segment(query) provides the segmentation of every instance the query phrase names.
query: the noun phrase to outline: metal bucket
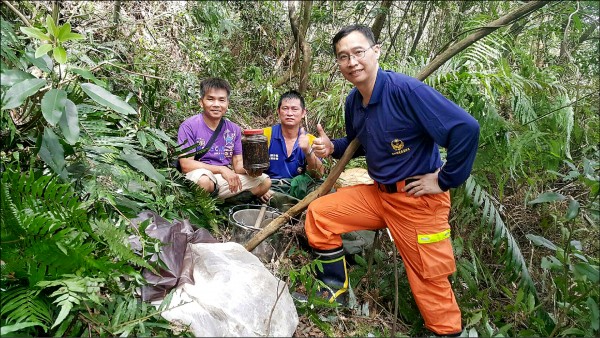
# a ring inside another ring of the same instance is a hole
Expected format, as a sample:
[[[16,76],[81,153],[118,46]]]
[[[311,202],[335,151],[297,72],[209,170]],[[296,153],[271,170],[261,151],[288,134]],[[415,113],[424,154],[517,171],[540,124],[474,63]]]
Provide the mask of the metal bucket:
[[[263,218],[260,224],[260,228],[255,228],[254,226],[259,215],[260,211],[260,205],[258,209],[246,209],[238,210],[232,213],[232,218],[235,225],[245,228],[250,228],[247,230],[255,230],[257,231],[264,227],[268,224],[274,219],[281,215],[281,213],[277,211],[265,211]]]
[[[231,225],[232,235],[231,241],[242,244],[246,243],[249,240],[260,230],[282,214],[277,209],[267,206],[259,228],[254,226],[259,215],[261,207],[260,205],[247,205],[238,205],[231,208],[229,212],[229,224]],[[281,234],[277,231],[259,244],[252,252],[256,256],[262,261],[266,263],[270,262],[278,251],[284,249],[281,240]],[[289,226],[289,222],[283,225],[284,226]]]

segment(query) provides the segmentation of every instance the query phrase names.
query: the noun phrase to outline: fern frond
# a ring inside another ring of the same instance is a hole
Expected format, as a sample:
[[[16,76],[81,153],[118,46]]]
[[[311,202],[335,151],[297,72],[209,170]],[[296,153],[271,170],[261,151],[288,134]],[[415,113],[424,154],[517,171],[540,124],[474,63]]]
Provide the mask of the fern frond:
[[[570,100],[569,96],[565,94],[557,97],[551,108],[553,110],[557,108],[565,107],[558,111],[554,114],[553,119],[556,123],[557,127],[563,130],[565,134],[564,151],[567,158],[571,160],[570,148],[571,138],[574,126],[574,112],[573,107],[569,105],[571,101]]]
[[[61,309],[51,328],[54,328],[65,320],[75,305],[79,305],[81,302],[90,301],[97,305],[101,304],[99,297],[100,287],[103,286],[104,279],[100,278],[82,277],[68,274],[63,276],[63,279],[52,281],[42,281],[37,283],[36,286],[43,288],[60,287],[50,295],[51,298],[56,297],[54,301]]]
[[[2,292],[0,311],[1,317],[5,319],[7,324],[27,322],[32,322],[46,330],[51,323],[51,318],[50,305],[43,298],[39,297],[39,290],[28,289],[21,287],[15,287]]]
[[[507,42],[499,33],[495,32],[479,40],[467,48],[461,57],[465,62],[465,66],[472,67],[477,70],[490,70],[496,67],[496,65],[501,58],[503,53],[507,50]]]
[[[13,240],[9,236],[10,232],[22,233],[19,229],[23,229],[23,225],[20,221],[19,217],[17,217],[18,212],[16,207],[10,195],[9,189],[9,185],[7,181],[8,177],[3,175],[2,178],[2,183],[0,189],[1,205],[0,216],[1,214],[0,225],[2,236],[3,241]],[[8,231],[8,227],[10,227],[15,230]]]
[[[482,227],[492,226],[493,236],[492,242],[496,250],[505,250],[502,254],[502,262],[505,263],[505,270],[508,274],[509,280],[518,281],[521,287],[537,296],[536,288],[527,268],[527,263],[521,252],[518,244],[503,220],[491,197],[475,180],[471,175],[466,182],[465,189],[467,197],[472,201],[474,205],[482,209]]]
[[[7,21],[3,18],[0,18],[0,32],[1,36],[0,41],[0,56],[14,66],[19,64],[19,58],[15,51],[18,50],[22,50],[21,43],[14,31],[14,25]]]
[[[107,242],[107,247],[111,253],[121,260],[129,262],[140,267],[144,267],[150,270],[154,271],[154,268],[143,259],[134,253],[128,243],[128,234],[123,230],[105,220],[100,220],[95,222],[96,229],[100,237]]]
[[[11,212],[16,220],[11,226],[3,226],[2,253],[7,270],[13,272],[16,279],[27,279],[31,285],[50,277],[56,277],[62,274],[87,268],[108,267],[97,261],[92,253],[96,248],[96,242],[87,240],[91,236],[95,236],[89,225],[87,214],[78,197],[69,185],[60,183],[55,176],[43,176],[37,177],[31,173],[27,175],[9,168],[2,174],[2,192],[7,198],[3,198],[3,203],[8,203],[8,208],[3,208],[3,213]]]
[[[537,118],[531,97],[521,90],[522,88],[517,89],[513,89],[513,94],[512,109],[515,114],[518,121],[522,124],[524,124]],[[529,124],[528,126],[533,130],[537,130],[537,124]]]

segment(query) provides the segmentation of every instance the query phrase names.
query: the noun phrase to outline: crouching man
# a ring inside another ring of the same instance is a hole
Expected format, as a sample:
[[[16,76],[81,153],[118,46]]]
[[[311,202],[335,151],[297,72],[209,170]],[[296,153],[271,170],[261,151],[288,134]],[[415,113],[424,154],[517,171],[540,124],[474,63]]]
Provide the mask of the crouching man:
[[[226,80],[218,78],[209,78],[200,83],[201,104],[203,111],[186,119],[181,125],[178,131],[178,142],[184,149],[197,144],[197,147],[179,158],[182,173],[190,180],[194,182],[213,196],[223,200],[237,195],[247,190],[257,198],[268,192],[272,182],[266,174],[258,173],[254,176],[249,176],[243,166],[241,135],[241,127],[223,117],[228,110],[231,87]],[[192,156],[192,154],[205,148],[209,149],[201,156]]]

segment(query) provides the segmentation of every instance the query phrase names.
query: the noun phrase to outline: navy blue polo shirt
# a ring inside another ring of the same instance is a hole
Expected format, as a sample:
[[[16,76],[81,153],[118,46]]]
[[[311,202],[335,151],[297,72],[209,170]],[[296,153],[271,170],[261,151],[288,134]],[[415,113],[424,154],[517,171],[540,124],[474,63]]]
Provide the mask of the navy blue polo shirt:
[[[438,184],[443,191],[461,185],[470,174],[478,146],[479,132],[479,124],[471,115],[431,87],[416,79],[402,74],[379,69],[372,95],[368,104],[363,106],[361,93],[354,87],[348,96],[345,105],[346,138],[332,140],[335,147],[332,157],[340,158],[350,142],[357,137],[362,145],[354,156],[365,155],[369,174],[375,181],[385,184],[395,183],[411,176],[432,173],[442,166],[438,145],[447,149],[446,162],[438,176]]]
[[[277,179],[288,178],[292,178],[305,172],[307,163],[305,155],[302,150],[298,145],[298,139],[294,144],[292,152],[288,158],[287,154],[285,140],[282,134],[281,128],[281,124],[277,124],[272,127],[269,148],[269,154],[270,164],[268,169],[265,173],[271,178]],[[315,137],[311,134],[307,134],[311,145]]]

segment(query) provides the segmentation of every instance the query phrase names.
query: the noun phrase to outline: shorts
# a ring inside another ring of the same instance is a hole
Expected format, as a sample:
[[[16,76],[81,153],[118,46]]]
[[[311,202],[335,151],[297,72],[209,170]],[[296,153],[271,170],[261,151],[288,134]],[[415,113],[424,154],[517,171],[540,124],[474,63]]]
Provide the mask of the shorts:
[[[223,200],[236,195],[243,191],[250,190],[260,185],[268,177],[265,173],[257,177],[253,177],[243,174],[238,174],[242,184],[242,190],[234,193],[229,190],[228,182],[219,174],[215,174],[208,170],[202,168],[193,170],[187,173],[185,177],[196,184],[202,176],[207,176],[215,185],[215,191],[211,195]]]

